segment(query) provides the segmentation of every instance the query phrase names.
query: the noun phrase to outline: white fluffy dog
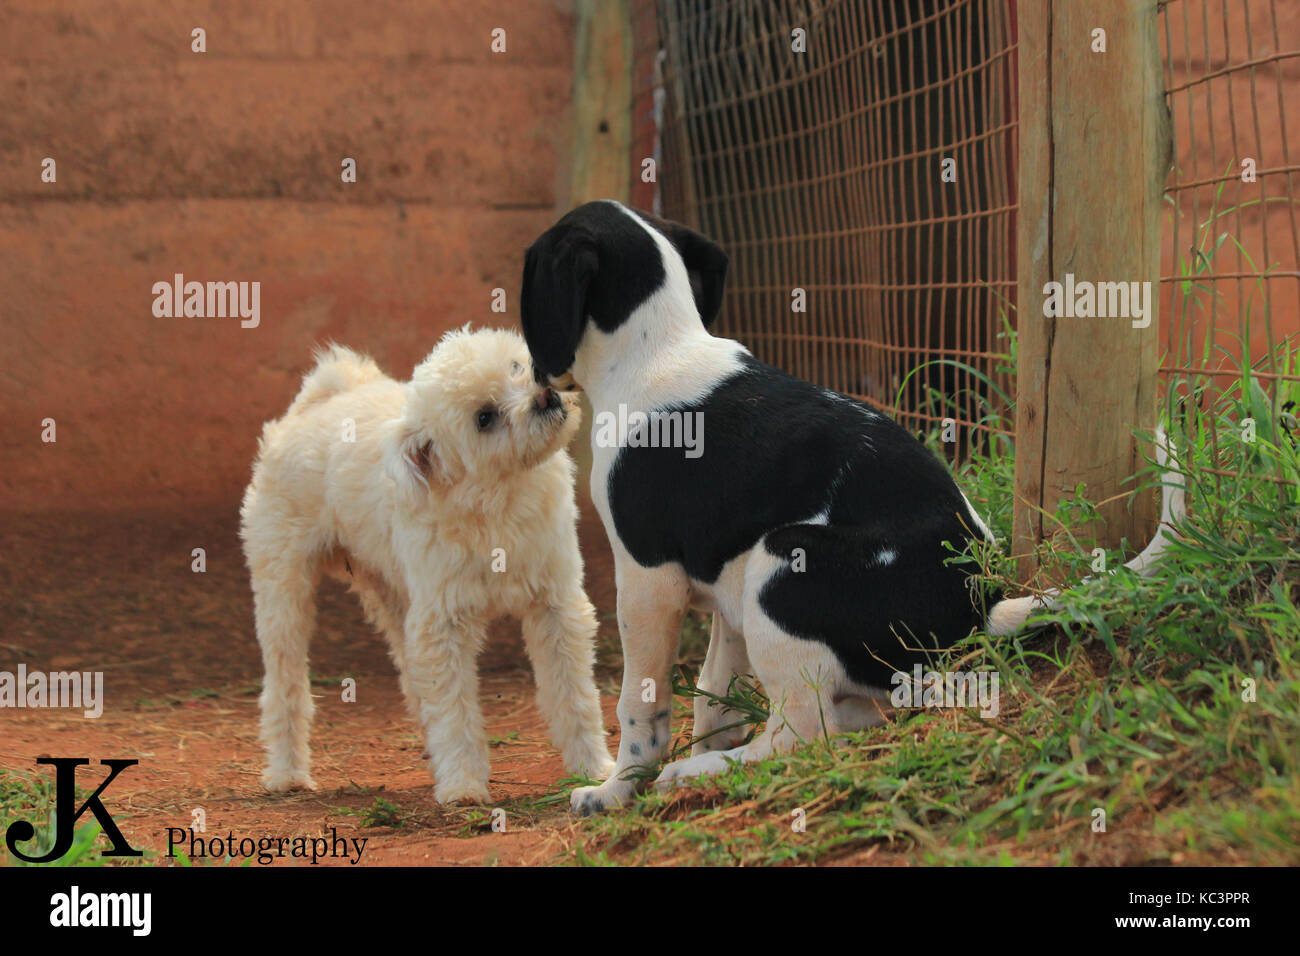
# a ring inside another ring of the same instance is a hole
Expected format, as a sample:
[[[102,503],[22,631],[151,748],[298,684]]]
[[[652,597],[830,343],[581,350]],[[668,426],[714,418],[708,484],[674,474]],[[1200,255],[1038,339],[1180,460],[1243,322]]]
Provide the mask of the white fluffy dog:
[[[535,384],[530,359],[520,336],[501,330],[467,330],[448,333],[406,384],[387,378],[372,360],[335,345],[323,351],[284,418],[266,423],[241,511],[241,534],[251,574],[257,632],[265,665],[261,729],[269,760],[262,780],[269,789],[316,788],[310,774],[309,728],[314,708],[309,687],[307,647],[314,627],[314,592],[322,572],[352,583],[372,624],[386,637],[411,714],[423,733],[440,803],[488,801],[489,751],[478,696],[476,658],[491,619],[504,614],[518,615],[538,688],[537,701],[568,769],[602,779],[612,770],[593,673],[595,614],[583,590],[573,488],[574,465],[564,448],[578,428],[579,412],[572,399]]]

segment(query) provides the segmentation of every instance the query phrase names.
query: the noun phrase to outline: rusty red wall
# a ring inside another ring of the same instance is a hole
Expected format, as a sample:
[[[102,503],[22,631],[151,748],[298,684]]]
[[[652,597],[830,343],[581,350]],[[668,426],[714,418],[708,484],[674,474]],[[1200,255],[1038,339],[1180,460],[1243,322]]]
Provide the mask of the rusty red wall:
[[[555,216],[568,127],[573,21],[571,3],[540,0],[312,0],[151,0],[7,0],[0,10],[0,441],[2,509],[123,508],[238,501],[262,421],[283,412],[316,343],[333,339],[372,353],[389,372],[405,377],[445,329],[467,322],[514,325],[523,249]],[[156,318],[152,287],[177,273],[189,280],[261,282],[261,325],[246,330],[233,318]],[[491,312],[492,289],[507,289],[507,314]],[[342,158],[356,158],[358,182],[341,182]],[[57,161],[57,183],[41,182],[43,158]],[[205,29],[207,53],[191,52],[191,30]],[[57,422],[57,443],[41,442],[41,421]],[[491,51],[493,29],[505,29],[506,52]]]

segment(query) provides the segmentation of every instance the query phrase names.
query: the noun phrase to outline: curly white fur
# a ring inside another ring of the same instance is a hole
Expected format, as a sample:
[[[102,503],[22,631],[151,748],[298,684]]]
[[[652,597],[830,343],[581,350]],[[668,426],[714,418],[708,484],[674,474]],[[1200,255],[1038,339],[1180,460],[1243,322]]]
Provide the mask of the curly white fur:
[[[528,352],[519,336],[505,331],[463,329],[446,335],[406,384],[390,379],[369,359],[337,345],[324,349],[284,418],[266,423],[241,511],[241,533],[254,591],[256,627],[265,665],[261,729],[269,760],[262,780],[271,790],[311,787],[309,731],[313,710],[306,659],[315,616],[314,593],[322,572],[352,583],[372,624],[386,637],[412,717],[424,734],[439,802],[488,801],[488,746],[478,696],[476,658],[490,620],[505,613],[519,616],[538,687],[537,701],[568,769],[604,779],[612,768],[593,676],[595,613],[583,589],[573,488],[574,465],[564,448],[578,427],[577,401],[548,393],[534,385]]]

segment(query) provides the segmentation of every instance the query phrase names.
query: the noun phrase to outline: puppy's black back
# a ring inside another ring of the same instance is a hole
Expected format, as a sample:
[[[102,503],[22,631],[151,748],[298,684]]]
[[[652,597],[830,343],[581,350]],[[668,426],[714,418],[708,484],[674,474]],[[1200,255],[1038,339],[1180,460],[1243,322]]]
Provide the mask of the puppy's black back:
[[[676,561],[696,580],[713,583],[726,562],[750,549],[765,534],[767,550],[787,563],[759,593],[762,609],[790,634],[830,645],[855,681],[888,687],[890,674],[924,658],[921,650],[948,647],[982,622],[982,607],[968,586],[974,565],[952,563],[959,552],[981,534],[947,469],[920,442],[887,417],[854,400],[820,388],[745,356],[741,371],[721,382],[699,402],[660,410],[703,414],[703,455],[692,460],[679,448],[623,447],[608,477],[610,506],[617,533],[633,557],[645,567]]]

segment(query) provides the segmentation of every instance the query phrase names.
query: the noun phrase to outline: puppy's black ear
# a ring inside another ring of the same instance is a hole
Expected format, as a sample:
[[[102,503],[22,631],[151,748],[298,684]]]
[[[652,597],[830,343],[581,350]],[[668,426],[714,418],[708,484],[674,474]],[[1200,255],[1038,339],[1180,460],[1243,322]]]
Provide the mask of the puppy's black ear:
[[[728,256],[719,246],[707,237],[683,225],[669,222],[667,232],[668,237],[684,260],[690,280],[694,299],[705,327],[710,327],[720,310],[729,262]]]
[[[599,259],[593,240],[584,236],[571,233],[556,238],[545,234],[529,248],[526,255],[520,303],[522,328],[525,340],[534,361],[535,377],[539,383],[545,383],[548,376],[560,376],[570,369],[585,327],[588,289],[599,271]]]

